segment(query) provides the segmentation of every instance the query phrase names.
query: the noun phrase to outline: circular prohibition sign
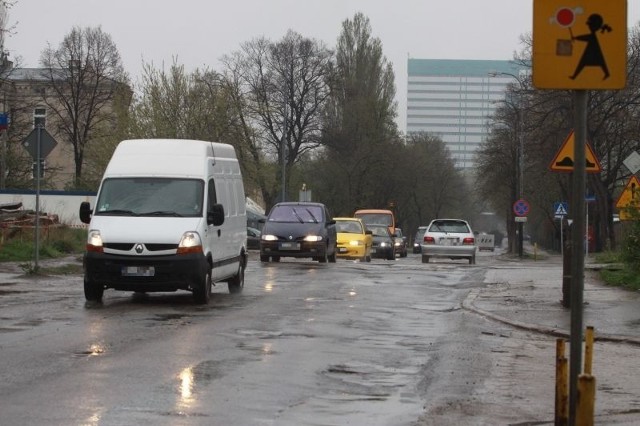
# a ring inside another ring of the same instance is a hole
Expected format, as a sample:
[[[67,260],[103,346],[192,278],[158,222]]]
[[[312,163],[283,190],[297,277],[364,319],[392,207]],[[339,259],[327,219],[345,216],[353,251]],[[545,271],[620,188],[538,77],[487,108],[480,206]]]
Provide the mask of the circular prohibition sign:
[[[522,199],[518,199],[513,205],[513,212],[514,212],[516,216],[522,217],[527,216],[528,213],[530,209],[529,203],[526,200]]]

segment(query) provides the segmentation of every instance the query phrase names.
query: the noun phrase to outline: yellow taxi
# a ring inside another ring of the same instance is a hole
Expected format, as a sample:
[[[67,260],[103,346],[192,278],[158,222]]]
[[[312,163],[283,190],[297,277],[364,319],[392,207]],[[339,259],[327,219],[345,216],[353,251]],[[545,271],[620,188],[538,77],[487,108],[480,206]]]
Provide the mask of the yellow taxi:
[[[352,259],[369,262],[371,261],[372,234],[360,219],[351,217],[338,217],[334,219],[336,223],[337,243],[337,250],[336,257],[346,259]]]

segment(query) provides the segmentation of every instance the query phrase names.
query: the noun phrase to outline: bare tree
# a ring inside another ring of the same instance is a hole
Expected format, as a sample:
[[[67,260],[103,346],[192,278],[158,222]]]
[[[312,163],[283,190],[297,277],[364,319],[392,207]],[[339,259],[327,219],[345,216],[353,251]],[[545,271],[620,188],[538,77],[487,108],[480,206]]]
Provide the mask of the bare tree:
[[[57,48],[48,47],[41,53],[41,64],[44,68],[43,72],[48,80],[49,88],[45,93],[43,101],[55,117],[55,131],[71,144],[73,148],[75,167],[75,181],[77,186],[81,179],[85,149],[89,143],[114,128],[113,104],[120,100],[128,104],[131,94],[128,84],[128,78],[124,70],[119,52],[110,35],[102,31],[100,27],[94,28],[88,27],[84,28],[74,27]]]
[[[259,38],[243,44],[240,51],[223,58],[226,68],[225,73],[240,85],[235,100],[242,105],[245,135],[253,138],[253,159],[275,159],[274,176],[267,185],[262,185],[262,196],[268,206],[273,204],[282,188],[277,183],[285,168],[285,185],[288,186],[291,170],[300,158],[320,145],[321,109],[328,95],[326,79],[332,54],[322,43],[289,30],[282,40],[274,43],[264,38]],[[248,128],[254,129],[249,136]]]

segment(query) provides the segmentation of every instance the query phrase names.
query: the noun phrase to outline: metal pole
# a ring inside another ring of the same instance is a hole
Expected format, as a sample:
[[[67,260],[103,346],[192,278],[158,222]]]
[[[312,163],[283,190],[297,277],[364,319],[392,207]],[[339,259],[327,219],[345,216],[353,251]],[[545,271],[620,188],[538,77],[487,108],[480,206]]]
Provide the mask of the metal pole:
[[[572,249],[571,268],[572,282],[570,294],[571,306],[570,349],[570,406],[569,414],[570,426],[576,426],[576,406],[578,398],[578,379],[582,362],[583,302],[584,274],[584,240],[583,236],[585,215],[585,203],[586,161],[585,156],[586,132],[587,90],[574,90],[574,125],[575,129],[574,168],[572,184],[572,209],[573,221],[571,233],[572,239]]]
[[[35,226],[35,261],[34,270],[37,274],[39,268],[38,264],[39,258],[39,248],[40,232],[39,228],[40,210],[39,202],[40,192],[41,156],[41,139],[42,125],[38,123],[37,132],[37,146],[36,153],[37,151],[36,166],[35,168],[36,172],[36,203]]]
[[[281,175],[282,179],[281,185],[282,191],[281,197],[281,201],[286,201],[286,162],[285,158],[286,154],[286,144],[287,138],[286,140],[287,128],[287,106],[285,102],[284,111],[284,119],[282,140],[281,155],[281,163],[282,171]]]
[[[518,113],[518,124],[517,122],[518,130],[519,156],[518,160],[519,174],[518,180],[519,182],[519,198],[523,200],[524,194],[524,148],[523,127],[524,129],[522,109],[522,97],[521,95],[517,111]],[[519,245],[518,250],[519,258],[522,259],[523,255],[524,223],[519,221]]]

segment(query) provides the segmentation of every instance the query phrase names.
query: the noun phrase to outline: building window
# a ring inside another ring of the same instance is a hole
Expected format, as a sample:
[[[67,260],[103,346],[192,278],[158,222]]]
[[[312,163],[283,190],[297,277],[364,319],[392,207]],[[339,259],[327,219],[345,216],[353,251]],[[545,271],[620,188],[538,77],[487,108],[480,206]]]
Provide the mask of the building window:
[[[36,128],[40,125],[44,128],[46,124],[46,108],[42,108],[40,107],[34,109],[34,113],[33,118],[34,128]]]

